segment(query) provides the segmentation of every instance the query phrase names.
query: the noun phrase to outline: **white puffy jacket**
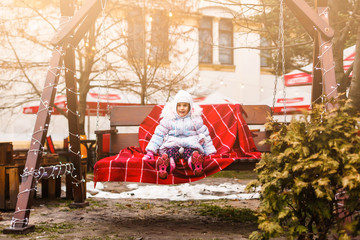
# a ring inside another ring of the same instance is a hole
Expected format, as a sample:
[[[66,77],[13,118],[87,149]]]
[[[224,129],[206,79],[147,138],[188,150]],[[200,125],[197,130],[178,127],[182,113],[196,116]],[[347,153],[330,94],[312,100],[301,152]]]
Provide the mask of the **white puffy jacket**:
[[[201,153],[208,155],[215,153],[216,151],[209,133],[208,128],[204,125],[201,117],[202,109],[198,106],[194,106],[191,95],[185,91],[182,90],[175,96],[174,101],[165,105],[161,115],[162,119],[156,129],[149,143],[146,148],[146,151],[151,151],[155,153],[159,152],[160,154],[164,153],[166,149],[176,147],[184,147],[196,149]],[[184,117],[180,117],[176,111],[178,100],[184,101],[185,97],[190,104],[190,112]],[[202,144],[200,142],[201,138],[204,140]]]

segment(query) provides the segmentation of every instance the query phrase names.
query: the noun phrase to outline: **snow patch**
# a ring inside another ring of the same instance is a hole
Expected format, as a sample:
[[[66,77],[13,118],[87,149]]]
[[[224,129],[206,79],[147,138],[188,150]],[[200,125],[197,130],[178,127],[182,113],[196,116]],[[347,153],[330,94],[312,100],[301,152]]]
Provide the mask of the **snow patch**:
[[[113,193],[104,191],[104,186],[101,182],[97,182],[95,189],[94,186],[94,182],[87,182],[87,198],[97,198],[118,199],[122,198],[129,199],[166,199],[174,201],[199,200],[206,200],[229,199],[235,200],[252,199],[259,199],[259,190],[253,193],[246,193],[245,190],[246,185],[240,184],[225,183],[218,185],[196,184],[189,184],[189,183],[177,185],[151,185],[141,186],[135,183],[128,184],[127,187],[132,190],[120,193]]]

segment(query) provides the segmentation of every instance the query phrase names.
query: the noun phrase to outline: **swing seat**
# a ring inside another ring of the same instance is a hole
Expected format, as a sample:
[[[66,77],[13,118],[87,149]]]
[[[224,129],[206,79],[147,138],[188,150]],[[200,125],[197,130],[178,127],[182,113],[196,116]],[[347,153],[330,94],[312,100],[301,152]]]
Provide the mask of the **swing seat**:
[[[186,163],[181,167],[177,167],[165,180],[159,178],[156,163],[156,159],[160,156],[155,156],[155,160],[142,160],[147,145],[156,127],[159,123],[163,105],[150,106],[124,106],[113,108],[110,117],[111,130],[96,131],[98,143],[102,143],[102,138],[103,134],[110,134],[110,152],[119,147],[122,138],[127,145],[134,136],[128,133],[124,135],[117,132],[116,127],[120,126],[124,126],[126,121],[135,122],[137,118],[141,118],[140,114],[134,114],[144,109],[151,109],[150,113],[145,115],[146,117],[141,123],[139,127],[139,132],[136,136],[136,144],[125,146],[117,154],[101,159],[95,164],[94,171],[94,182],[115,181],[138,182],[160,184],[176,184],[192,182],[203,178],[225,169],[236,169],[240,170],[247,169],[252,169],[261,157],[261,152],[269,151],[269,145],[262,146],[258,143],[266,137],[266,132],[258,130],[250,130],[247,123],[249,122],[257,127],[262,127],[271,111],[270,107],[262,105],[217,104],[215,105],[202,105],[203,111],[202,117],[205,125],[208,127],[214,145],[217,150],[215,154],[205,157],[203,165],[204,172],[204,176],[199,177],[194,175],[193,171],[188,167]],[[102,152],[103,146],[98,146],[98,151]],[[125,118],[129,120],[120,120]]]

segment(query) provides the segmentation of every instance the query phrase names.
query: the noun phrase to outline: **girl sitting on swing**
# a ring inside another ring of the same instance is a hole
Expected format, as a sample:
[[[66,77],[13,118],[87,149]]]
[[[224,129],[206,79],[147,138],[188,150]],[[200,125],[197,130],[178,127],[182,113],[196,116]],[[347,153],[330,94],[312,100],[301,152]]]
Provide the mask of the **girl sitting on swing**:
[[[204,157],[217,152],[214,146],[207,127],[203,123],[201,116],[202,112],[202,108],[194,105],[193,100],[190,94],[184,90],[180,90],[176,95],[173,102],[167,103],[162,111],[160,124],[156,128],[154,133],[146,149],[147,154],[143,158],[144,160],[153,159],[155,154],[159,153],[160,155],[157,162],[159,178],[164,179],[174,170],[179,159],[183,158],[194,172],[195,176],[203,176],[203,165]]]

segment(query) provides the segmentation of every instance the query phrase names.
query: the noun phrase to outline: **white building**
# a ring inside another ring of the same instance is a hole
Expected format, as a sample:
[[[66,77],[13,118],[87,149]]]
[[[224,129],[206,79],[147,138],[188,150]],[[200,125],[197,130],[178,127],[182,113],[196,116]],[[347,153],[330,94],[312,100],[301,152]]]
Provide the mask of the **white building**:
[[[195,1],[189,6],[190,12],[179,17],[170,9],[165,9],[166,17],[173,17],[182,18],[181,24],[177,29],[178,33],[187,32],[186,37],[178,40],[175,45],[180,54],[174,59],[170,51],[166,56],[169,62],[160,73],[171,77],[170,73],[182,71],[188,78],[197,78],[198,82],[196,86],[190,89],[194,95],[199,94],[217,92],[242,104],[259,104],[272,97],[274,82],[274,76],[267,73],[266,69],[261,67],[260,47],[260,36],[257,32],[249,30],[236,24],[233,16],[243,10],[238,7],[231,7],[206,1]],[[36,116],[22,114],[19,107],[19,112],[11,117],[3,115],[1,119],[0,134],[0,141],[30,141]],[[131,25],[132,18],[136,12],[129,13],[128,8],[117,11],[117,15],[122,17],[122,24],[116,26],[121,33],[129,34],[138,31],[142,27],[150,30],[157,29],[157,34],[152,33],[147,37],[151,38],[159,34],[164,37],[164,28],[155,25],[161,23],[156,11],[148,11],[145,15],[145,26]],[[53,116],[50,124],[49,131],[55,141],[60,141],[68,135],[66,131],[67,120],[60,116]],[[35,74],[40,82],[45,81],[46,69],[39,71]],[[148,54],[157,49],[156,41],[149,40],[150,47]],[[103,117],[100,124],[100,128],[108,128],[107,119]],[[127,44],[126,48],[132,47],[136,54],[138,43],[133,41],[133,45]],[[44,61],[50,57],[50,51],[46,54],[42,54]],[[167,26],[169,40],[171,40],[171,26]],[[91,131],[95,129],[95,120],[92,121]],[[123,72],[124,76],[130,76],[134,73]],[[260,29],[260,23],[251,27]],[[106,57],[111,60],[114,56],[110,55]],[[35,51],[36,47],[26,47]],[[123,60],[116,64],[126,64]],[[48,34],[50,39],[54,32]],[[130,49],[124,49],[125,54]],[[252,14],[248,10],[245,14]],[[32,26],[35,30],[40,28]],[[106,34],[109,38],[112,34]],[[163,8],[161,13],[165,13]]]

